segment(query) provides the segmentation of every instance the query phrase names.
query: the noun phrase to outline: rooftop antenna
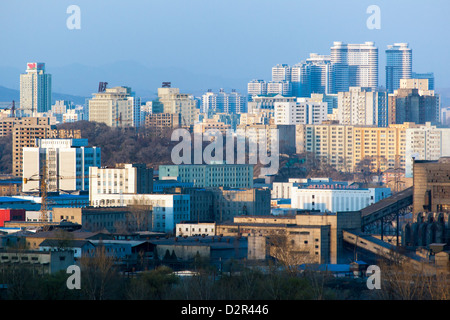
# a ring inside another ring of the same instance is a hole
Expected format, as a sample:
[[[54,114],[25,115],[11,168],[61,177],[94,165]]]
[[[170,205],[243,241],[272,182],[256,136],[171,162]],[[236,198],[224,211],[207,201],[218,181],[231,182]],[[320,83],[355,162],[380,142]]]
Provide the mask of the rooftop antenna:
[[[15,117],[15,102],[13,99],[12,103],[11,112],[11,117]]]
[[[108,84],[108,82],[99,82],[98,92],[100,93],[105,91]]]

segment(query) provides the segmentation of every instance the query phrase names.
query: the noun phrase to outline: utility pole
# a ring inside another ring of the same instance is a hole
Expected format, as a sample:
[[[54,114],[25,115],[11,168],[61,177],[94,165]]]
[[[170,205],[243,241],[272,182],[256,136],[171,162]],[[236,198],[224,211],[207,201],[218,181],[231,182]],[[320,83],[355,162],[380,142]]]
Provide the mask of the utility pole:
[[[42,172],[40,184],[41,198],[41,203],[40,222],[44,222],[48,221],[48,217],[47,194],[47,167],[45,163],[42,168]]]

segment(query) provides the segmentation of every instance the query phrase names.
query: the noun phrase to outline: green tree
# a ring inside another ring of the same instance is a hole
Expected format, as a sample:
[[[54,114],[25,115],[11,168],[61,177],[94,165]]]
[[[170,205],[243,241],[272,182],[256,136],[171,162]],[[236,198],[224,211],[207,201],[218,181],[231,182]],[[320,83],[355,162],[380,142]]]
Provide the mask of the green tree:
[[[136,278],[131,279],[130,283],[127,289],[127,298],[133,300],[160,300],[170,298],[172,287],[177,284],[179,280],[170,267],[162,266],[153,270],[140,273]]]

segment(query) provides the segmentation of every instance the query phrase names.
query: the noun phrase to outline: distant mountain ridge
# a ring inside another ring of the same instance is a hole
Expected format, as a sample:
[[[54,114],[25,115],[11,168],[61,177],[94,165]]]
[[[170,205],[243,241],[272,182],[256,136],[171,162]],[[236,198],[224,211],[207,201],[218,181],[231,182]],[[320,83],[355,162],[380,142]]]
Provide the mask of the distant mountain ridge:
[[[50,63],[46,63],[46,72],[52,75],[52,90],[57,97],[56,92],[65,92],[64,96],[72,96],[77,99],[86,97],[90,98],[98,89],[99,82],[108,82],[108,87],[121,86],[129,86],[140,98],[152,100],[157,94],[157,90],[163,82],[171,82],[173,87],[180,88],[180,92],[200,96],[209,89],[218,92],[221,87],[229,93],[233,88],[244,95],[247,90],[247,83],[252,79],[240,77],[230,78],[215,75],[199,74],[177,67],[148,67],[133,61],[120,61],[94,67],[76,63],[60,67],[53,67]],[[13,97],[17,97],[16,93],[7,89],[18,90],[20,75],[24,70],[0,66],[0,86],[4,87],[0,92],[0,101]]]
[[[11,102],[14,100],[15,102],[19,103],[20,99],[20,91],[0,86],[0,102]],[[87,97],[84,97],[67,94],[58,93],[54,92],[53,94],[52,92],[52,103],[57,100],[66,100],[71,101],[76,104],[84,104]]]
[[[217,93],[221,87],[227,92],[235,89],[242,94],[247,94],[247,83],[254,79],[270,79],[270,74],[263,76],[243,77],[239,75],[233,78],[214,75],[198,74],[179,67],[148,67],[134,61],[120,61],[93,67],[77,63],[70,64],[62,67],[53,67],[50,63],[46,63],[46,72],[52,74],[52,100],[70,100],[77,104],[84,104],[87,98],[91,98],[93,93],[97,92],[99,82],[108,82],[108,87],[121,86],[128,86],[140,97],[145,101],[153,99],[157,96],[157,90],[163,82],[171,82],[173,87],[180,88],[180,92],[200,96],[209,89]],[[19,101],[19,83],[20,75],[25,69],[21,70],[13,67],[0,67],[0,102]],[[450,106],[450,88],[440,88],[435,91],[440,94],[442,107]]]

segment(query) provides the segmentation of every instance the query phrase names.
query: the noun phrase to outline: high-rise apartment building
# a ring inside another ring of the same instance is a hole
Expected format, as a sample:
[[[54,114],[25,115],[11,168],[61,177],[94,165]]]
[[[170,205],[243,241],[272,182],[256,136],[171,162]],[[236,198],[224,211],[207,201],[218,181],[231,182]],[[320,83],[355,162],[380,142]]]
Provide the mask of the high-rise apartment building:
[[[170,84],[165,84],[160,88],[158,88],[158,102],[163,105],[163,113],[170,113],[175,115],[180,114],[180,125],[183,127],[189,127],[195,124],[198,119],[199,111],[200,111],[197,105],[197,101],[192,96],[188,94],[180,93],[179,88],[172,88]]]
[[[345,44],[341,42],[335,42],[331,48],[331,63],[333,70],[332,93],[344,92],[348,91],[350,87],[366,87],[376,91],[378,85],[378,49],[373,42],[366,42],[363,44]]]
[[[9,118],[6,124],[9,128],[10,124],[9,120],[13,119],[12,129],[12,174],[15,176],[22,177],[23,159],[23,148],[28,147],[36,147],[36,139],[41,138],[47,138],[52,130],[52,126],[50,123],[50,118],[46,117],[22,117],[24,118]]]
[[[257,79],[250,81],[247,85],[247,94],[248,92],[249,101],[251,101],[253,96],[262,96],[267,95],[267,82],[263,80],[255,80]]]
[[[46,112],[51,109],[52,86],[51,75],[45,73],[45,63],[31,62],[33,63],[27,63],[26,73],[20,75],[20,108],[23,113],[29,116],[34,116],[38,113]]]
[[[407,128],[415,127],[414,123],[403,123],[405,124],[391,125],[385,128],[380,127],[355,126],[353,130],[354,145],[353,146],[353,169],[357,171],[359,165],[365,166],[367,164],[373,172],[379,171],[383,172],[389,169],[405,169],[406,132]]]
[[[288,81],[271,81],[267,83],[267,95],[274,95],[291,96],[292,94],[292,83]]]
[[[131,127],[140,123],[140,99],[135,97],[134,94],[129,87],[116,87],[112,88],[106,88],[103,92],[93,93],[94,97],[88,101],[89,111],[89,121],[93,121],[107,124],[108,126],[115,127]]]
[[[272,81],[274,82],[278,82],[285,81],[290,82],[291,80],[291,68],[289,65],[285,64],[277,64],[276,66],[272,67]]]
[[[321,124],[322,122],[327,120],[328,108],[328,104],[325,102],[315,102],[305,98],[298,98],[298,101],[284,102],[275,102],[275,124],[280,125],[312,124]]]
[[[23,175],[24,183],[22,188],[23,192],[34,192],[39,191],[41,186],[40,176],[44,174],[46,178],[47,192],[71,191],[85,191],[89,190],[89,167],[100,167],[101,163],[101,152],[99,147],[88,147],[88,143],[87,139],[37,139],[36,143],[36,147],[25,147],[23,150]]]
[[[275,96],[257,96],[253,97],[253,100],[248,102],[247,105],[247,112],[253,114],[263,112],[267,112],[269,113],[274,111],[276,101],[277,102],[295,102],[297,99],[294,97],[285,97],[281,95],[277,95]]]
[[[392,115],[390,121],[392,123],[396,123],[413,122],[417,124],[425,124],[426,122],[430,122],[436,124],[440,122],[440,96],[432,90],[427,90],[428,79],[402,79],[400,82],[400,88],[393,93],[389,98],[389,113]],[[393,118],[395,114],[395,119]]]
[[[233,89],[231,93],[227,93],[221,88],[218,93],[215,93],[210,90],[201,97],[202,104],[200,110],[201,113],[205,113],[211,115],[217,113],[242,113],[246,111],[246,98],[237,92]]]
[[[388,93],[392,93],[396,90],[400,88],[400,79],[408,79],[412,78],[412,50],[409,48],[407,43],[396,43],[392,45],[388,45],[386,52],[386,89]]]
[[[338,92],[338,108],[334,110],[336,113],[336,120],[338,120],[340,124],[351,125],[375,125],[383,127],[387,127],[388,107],[388,94],[385,92],[372,91],[368,88],[354,87],[350,87],[348,92]]]
[[[311,53],[309,58],[293,66],[291,71],[292,93],[294,96],[301,97],[310,97],[313,93],[322,94],[330,94],[332,75],[331,60],[330,56],[322,55]]]

